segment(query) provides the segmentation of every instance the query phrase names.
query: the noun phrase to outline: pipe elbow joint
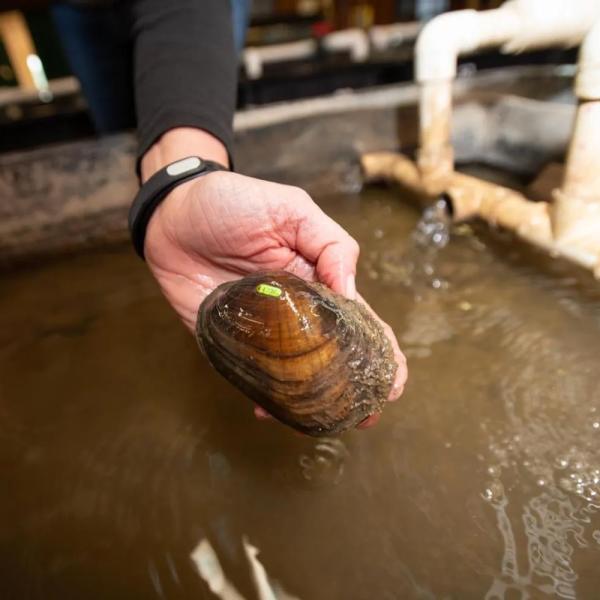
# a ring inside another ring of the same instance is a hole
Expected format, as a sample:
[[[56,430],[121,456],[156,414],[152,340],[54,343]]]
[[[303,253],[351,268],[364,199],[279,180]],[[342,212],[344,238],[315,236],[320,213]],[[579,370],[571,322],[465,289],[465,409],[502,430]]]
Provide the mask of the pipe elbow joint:
[[[434,18],[425,25],[418,37],[415,50],[415,65],[417,81],[422,83],[430,81],[451,80],[456,76],[458,57],[469,37],[476,28],[477,11],[469,9],[445,13]]]

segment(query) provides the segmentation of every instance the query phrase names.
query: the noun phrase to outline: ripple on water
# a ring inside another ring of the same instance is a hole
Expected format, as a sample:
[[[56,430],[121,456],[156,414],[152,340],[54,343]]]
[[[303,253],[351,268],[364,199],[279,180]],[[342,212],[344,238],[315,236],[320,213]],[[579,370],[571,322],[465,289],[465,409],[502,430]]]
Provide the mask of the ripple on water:
[[[341,438],[321,438],[314,443],[309,451],[304,453],[299,456],[298,460],[303,480],[313,486],[321,487],[325,486],[338,484],[341,480],[344,474],[344,469],[345,463],[349,456],[346,446]]]
[[[411,361],[409,383],[402,401],[388,407],[376,428],[335,439],[295,439],[286,429],[253,421],[250,407],[201,360],[161,300],[140,299],[136,283],[149,275],[126,253],[80,261],[75,298],[70,267],[3,283],[0,316],[5,337],[27,341],[0,353],[2,440],[10,484],[4,512],[16,522],[5,524],[14,542],[14,592],[24,580],[52,593],[69,582],[55,564],[82,561],[105,582],[126,581],[135,596],[144,596],[144,588],[131,579],[141,572],[145,583],[166,597],[198,597],[189,588],[190,552],[199,539],[210,539],[228,575],[246,597],[248,566],[239,547],[245,533],[262,549],[264,564],[303,598],[481,598],[596,598],[599,587],[600,529],[600,420],[597,357],[600,353],[600,304],[598,294],[583,298],[582,286],[567,277],[545,275],[520,258],[516,245],[502,253],[467,226],[453,227],[449,241],[427,214],[410,240],[406,234],[414,217],[405,220],[397,199],[384,195],[375,199],[337,198],[327,210],[360,240],[369,270],[364,293],[396,331],[407,354],[427,359]],[[40,288],[48,307],[67,305],[69,313],[94,305],[94,325],[63,336],[40,336],[52,323],[51,310],[39,311]],[[108,289],[128,289],[135,302],[117,308],[104,302]],[[18,557],[48,557],[37,569]],[[95,598],[92,580],[86,597]]]

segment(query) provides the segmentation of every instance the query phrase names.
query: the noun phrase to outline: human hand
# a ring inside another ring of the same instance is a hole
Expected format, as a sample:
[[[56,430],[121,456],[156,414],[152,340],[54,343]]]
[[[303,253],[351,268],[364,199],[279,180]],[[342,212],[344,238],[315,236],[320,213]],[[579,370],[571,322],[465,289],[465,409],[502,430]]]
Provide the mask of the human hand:
[[[151,219],[146,232],[145,257],[165,296],[189,329],[194,331],[199,306],[206,296],[220,284],[260,270],[285,269],[307,280],[320,281],[344,296],[364,302],[356,292],[355,277],[359,248],[355,240],[316,205],[306,192],[298,188],[265,181],[229,172],[214,172],[180,185],[158,206]],[[389,400],[394,400],[401,395],[407,375],[406,363],[391,328],[380,320],[391,343],[398,368]],[[360,427],[374,424],[379,418],[375,415],[366,420]],[[254,411],[259,418],[267,416],[264,410],[258,407]]]

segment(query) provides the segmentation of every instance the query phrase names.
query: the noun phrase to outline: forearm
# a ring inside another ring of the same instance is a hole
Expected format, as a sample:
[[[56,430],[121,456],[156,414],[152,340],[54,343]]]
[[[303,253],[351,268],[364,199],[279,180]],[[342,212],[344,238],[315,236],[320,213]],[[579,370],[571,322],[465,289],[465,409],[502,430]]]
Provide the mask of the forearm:
[[[133,4],[133,22],[136,106],[142,175],[144,179],[165,164],[191,154],[203,156],[228,165],[232,144],[232,121],[235,104],[237,77],[237,59],[233,44],[230,3],[225,0],[137,0]]]

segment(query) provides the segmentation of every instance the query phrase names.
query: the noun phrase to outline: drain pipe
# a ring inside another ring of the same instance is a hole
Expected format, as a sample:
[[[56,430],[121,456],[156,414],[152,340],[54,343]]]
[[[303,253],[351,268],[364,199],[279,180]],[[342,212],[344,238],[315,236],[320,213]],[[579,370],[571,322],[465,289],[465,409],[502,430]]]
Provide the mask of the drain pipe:
[[[454,163],[451,141],[452,82],[456,76],[458,56],[487,47],[501,46],[504,52],[512,53],[538,47],[559,45],[570,46],[580,42],[593,22],[600,16],[600,2],[596,0],[578,0],[576,11],[571,3],[560,0],[511,0],[498,9],[482,11],[467,10],[445,13],[435,18],[426,25],[419,36],[416,47],[416,78],[421,86],[420,109],[420,148],[416,157],[427,192],[443,191],[443,179],[453,171]]]
[[[453,172],[447,176],[444,193],[448,200],[453,220],[457,222],[479,218],[491,225],[511,231],[525,241],[543,249],[553,256],[560,256],[594,272],[596,277],[600,277],[600,236],[596,236],[596,245],[586,247],[580,244],[560,244],[554,239],[550,214],[551,208],[549,202],[533,202],[517,191],[458,172]],[[397,153],[387,152],[372,152],[361,155],[361,164],[365,181],[396,183],[415,194],[417,198],[425,204],[429,204],[433,198],[424,194],[422,179],[417,165],[407,157]]]
[[[479,12],[467,10],[444,14],[432,20],[421,32],[416,46],[416,76],[421,86],[420,103],[420,144],[416,164],[401,154],[372,153],[362,156],[363,171],[367,181],[381,179],[396,182],[426,200],[445,192],[451,204],[455,221],[479,217],[491,224],[509,229],[525,240],[592,270],[600,278],[600,23],[600,0],[578,0],[576,11],[571,3],[560,0],[511,0],[498,9]],[[581,52],[576,89],[580,101],[562,188],[555,192],[556,207],[544,202],[533,203],[516,191],[455,172],[451,138],[452,82],[455,77],[458,55],[488,46],[501,46],[505,53],[547,46],[569,46],[581,42],[589,31]]]
[[[522,194],[517,191],[458,172],[452,172],[446,179],[444,194],[448,200],[453,220],[459,222],[475,218],[480,218],[492,225],[515,231],[519,237],[537,245],[548,248],[552,241],[552,231],[547,202],[531,202]],[[402,187],[413,193],[418,200],[424,204],[430,204],[433,199],[431,195],[423,195],[422,181],[418,166],[406,156],[391,152],[372,152],[361,155],[361,166],[365,182],[401,183]],[[590,266],[589,259],[581,259],[576,262],[584,262],[586,266]]]
[[[558,243],[571,245],[575,244],[600,250],[600,19],[588,33],[581,47],[575,84],[575,92],[579,100],[571,141],[569,147],[561,189],[554,191],[554,204],[552,213],[554,234]]]
[[[452,83],[456,76],[458,56],[488,45],[499,45],[507,41],[519,28],[513,12],[504,8],[485,11],[465,10],[446,13],[431,20],[423,29],[418,39],[415,52],[416,79],[421,86],[420,99],[420,136],[417,160],[424,182],[431,182],[430,191],[435,192],[435,187],[443,188],[443,179],[453,171],[454,163],[451,140]]]

